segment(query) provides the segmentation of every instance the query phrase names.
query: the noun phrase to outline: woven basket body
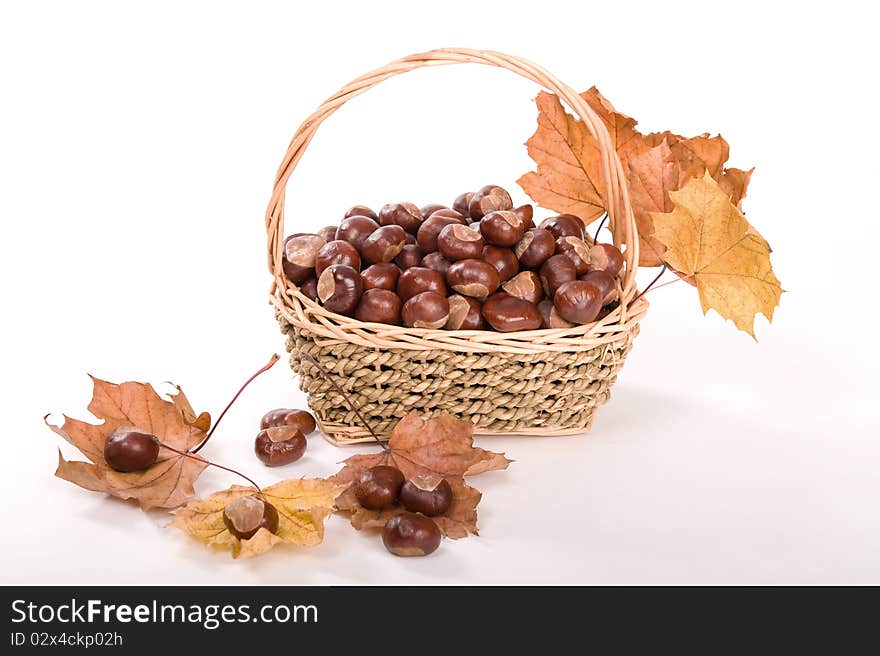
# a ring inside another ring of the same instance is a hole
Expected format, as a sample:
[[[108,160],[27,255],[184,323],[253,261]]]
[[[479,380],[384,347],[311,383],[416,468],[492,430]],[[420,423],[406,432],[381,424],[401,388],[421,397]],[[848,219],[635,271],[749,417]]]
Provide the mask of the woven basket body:
[[[335,442],[348,443],[372,439],[348,403],[302,353],[317,359],[348,394],[375,431],[386,438],[399,418],[414,410],[430,414],[448,412],[473,421],[476,433],[558,435],[585,432],[592,423],[594,410],[608,399],[610,390],[638,332],[639,322],[647,309],[647,301],[637,297],[634,278],[638,260],[638,239],[623,172],[605,125],[573,90],[533,63],[500,53],[446,48],[408,57],[358,78],[325,101],[297,130],[279,170],[266,217],[269,263],[274,279],[271,296],[282,331],[286,334],[291,363],[325,437]],[[509,69],[535,82],[559,96],[581,118],[595,137],[603,157],[606,206],[615,243],[623,247],[625,267],[620,280],[621,304],[599,322],[583,326],[512,333],[418,329],[362,322],[330,312],[306,297],[283,276],[284,200],[287,181],[321,122],[345,102],[391,76],[423,66],[474,62]]]

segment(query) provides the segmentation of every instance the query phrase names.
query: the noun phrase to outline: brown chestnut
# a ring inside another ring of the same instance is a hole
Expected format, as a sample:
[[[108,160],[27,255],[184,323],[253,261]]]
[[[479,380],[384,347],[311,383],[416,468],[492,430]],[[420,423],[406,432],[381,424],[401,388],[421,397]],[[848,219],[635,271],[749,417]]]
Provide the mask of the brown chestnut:
[[[408,327],[434,329],[443,327],[447,323],[449,312],[449,304],[446,297],[435,292],[429,291],[417,294],[404,303],[401,312],[403,324]]]
[[[289,236],[285,241],[283,255],[283,269],[286,276],[289,280],[295,283],[301,282],[314,275],[315,258],[318,252],[326,243],[322,236],[311,234],[298,234]]]
[[[538,303],[543,299],[544,295],[540,278],[534,271],[522,271],[502,285],[504,291],[513,296],[534,304]]]
[[[317,278],[311,277],[300,283],[299,286],[300,292],[312,301],[317,301]]]
[[[575,266],[571,259],[564,255],[554,255],[547,260],[542,266],[540,270],[540,279],[546,294],[549,298],[553,298],[558,288],[564,283],[576,280],[577,275]]]
[[[576,272],[579,276],[585,274],[589,269],[589,247],[584,240],[571,236],[560,237],[556,241],[556,254],[563,254],[570,258],[575,266]]]
[[[369,289],[364,292],[355,310],[355,318],[360,321],[396,325],[400,325],[401,311],[401,301],[398,295],[392,291],[383,289]]]
[[[453,295],[448,297],[449,313],[445,328],[451,330],[481,330],[485,327],[481,312],[481,303],[474,298],[460,295]]]
[[[450,508],[453,498],[452,488],[447,480],[436,474],[428,475],[417,475],[406,481],[403,485],[400,492],[400,501],[405,508],[412,512],[417,512],[429,517],[444,515]]]
[[[377,229],[365,238],[360,249],[363,257],[368,263],[391,262],[400,252],[406,243],[406,234],[403,228],[397,225],[387,225]]]
[[[542,318],[542,328],[548,328],[552,329],[563,328],[572,328],[574,324],[562,318],[556,309],[552,301],[548,299],[544,299],[537,305]]]
[[[105,444],[103,453],[105,461],[113,470],[125,473],[146,470],[157,462],[160,448],[159,440],[155,435],[134,429],[117,428],[108,437]]]
[[[347,241],[360,252],[364,242],[368,236],[379,228],[378,222],[369,217],[365,216],[355,215],[343,220],[340,224],[333,239]]]
[[[602,308],[602,295],[596,285],[583,281],[575,280],[563,284],[558,289],[554,297],[554,305],[560,316],[567,321],[577,324],[585,324],[594,321]]]
[[[486,300],[482,307],[483,318],[498,332],[512,332],[532,330],[540,328],[542,324],[541,316],[536,305],[510,295],[505,292],[498,292]]]
[[[462,221],[456,218],[442,215],[435,214],[426,219],[420,227],[417,234],[417,241],[419,246],[427,253],[431,253],[437,251],[437,239],[440,232],[448,225],[463,225]]]
[[[359,272],[350,266],[342,264],[334,264],[325,269],[318,280],[317,288],[318,296],[324,307],[333,312],[350,316],[354,311],[362,295],[363,285]]]
[[[422,206],[420,210],[423,220],[424,220],[431,216],[435,212],[441,210],[450,209],[446,206],[441,204],[435,203],[429,203],[429,204]]]
[[[343,264],[349,266],[358,271],[360,270],[361,261],[357,250],[353,245],[346,241],[342,240],[334,240],[326,243],[317,253],[315,259],[315,273],[318,279],[326,268],[334,264]]]
[[[486,214],[480,221],[479,230],[487,243],[503,247],[512,247],[521,239],[525,231],[523,222],[519,215],[512,211],[500,210]]]
[[[483,260],[490,264],[498,271],[501,282],[506,281],[515,276],[519,271],[519,262],[515,254],[511,249],[490,245],[486,245],[483,249],[481,256]]]
[[[422,248],[416,244],[407,244],[396,257],[394,261],[402,271],[409,268],[419,266],[424,255],[424,252]]]
[[[307,441],[304,434],[294,426],[283,425],[264,429],[259,432],[255,440],[254,450],[258,458],[267,466],[282,466],[293,462],[301,458],[306,449]]]
[[[417,231],[423,220],[420,209],[412,203],[407,202],[387,204],[380,209],[379,214],[379,222],[382,226],[395,225],[399,225],[407,232],[414,235]]]
[[[414,234],[406,233],[405,234],[405,245],[417,245],[417,240]]]
[[[463,259],[477,258],[481,255],[484,244],[484,240],[479,232],[470,227],[453,223],[442,228],[437,238],[437,246],[439,251],[448,259],[452,261]]]
[[[590,249],[590,258],[589,267],[591,271],[600,270],[604,271],[616,277],[623,267],[624,261],[621,252],[615,245],[603,243],[594,245]]]
[[[539,269],[547,259],[555,253],[555,238],[548,230],[537,228],[526,232],[514,248],[514,252],[522,268],[534,270]]]
[[[428,291],[432,291],[444,296],[446,295],[447,289],[444,276],[438,271],[424,267],[412,267],[401,273],[397,286],[397,292],[401,300],[405,302],[417,294]]]
[[[606,305],[618,299],[618,291],[615,278],[610,274],[605,271],[599,270],[592,271],[578,277],[579,280],[590,283],[596,286],[602,295],[602,306]]]
[[[406,512],[395,516],[389,519],[384,528],[382,534],[383,543],[387,550],[395,555],[405,557],[419,557],[428,555],[436,550],[440,544],[442,535],[436,523],[424,515]]]
[[[478,298],[484,298],[495,292],[498,288],[500,281],[498,271],[490,264],[480,259],[465,259],[454,262],[449,268],[446,275],[446,280],[453,289],[462,295]]]
[[[473,192],[465,192],[456,197],[451,207],[465,217],[469,216],[469,205],[473,196]]]
[[[308,412],[303,410],[284,408],[279,408],[270,411],[264,414],[259,425],[261,430],[281,426],[292,426],[297,429],[305,435],[307,435],[315,430],[316,424],[314,417]]]
[[[404,476],[398,468],[387,465],[378,465],[361,472],[354,483],[354,494],[362,507],[372,510],[379,510],[392,506],[397,502],[401,488],[404,483]]]
[[[361,274],[364,290],[375,289],[373,288],[395,291],[399,277],[401,272],[399,267],[392,262],[380,262],[367,267]]]
[[[420,266],[438,271],[445,276],[451,263],[451,262],[442,255],[439,251],[435,251],[424,256],[420,265]]]
[[[572,236],[580,239],[584,239],[584,225],[579,217],[569,214],[563,214],[549,217],[542,221],[539,227],[547,230],[551,232],[555,239],[566,236]]]
[[[491,212],[501,210],[511,210],[513,206],[511,198],[507,191],[496,185],[488,185],[475,192],[470,201],[468,206],[469,214],[472,219],[480,219]]]
[[[525,230],[529,230],[535,227],[533,216],[534,212],[533,205],[528,204],[515,208],[513,211],[520,216]]]
[[[346,211],[343,218],[349,218],[353,216],[365,216],[374,220],[374,221],[378,221],[378,215],[369,207],[362,205],[355,205]]]
[[[326,226],[318,230],[317,234],[323,238],[328,242],[336,239],[336,234],[339,226]]]
[[[240,540],[247,540],[253,537],[261,527],[273,534],[278,530],[279,518],[276,507],[256,496],[248,495],[236,498],[226,503],[222,515],[224,524],[231,534]]]

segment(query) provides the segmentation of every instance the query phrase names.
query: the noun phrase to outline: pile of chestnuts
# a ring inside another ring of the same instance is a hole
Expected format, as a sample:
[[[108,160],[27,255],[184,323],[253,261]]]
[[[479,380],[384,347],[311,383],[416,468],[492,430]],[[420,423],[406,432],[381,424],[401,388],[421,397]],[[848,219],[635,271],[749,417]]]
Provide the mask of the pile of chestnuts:
[[[308,412],[303,410],[284,408],[268,411],[262,418],[260,424],[260,430],[255,439],[254,451],[257,457],[266,465],[271,467],[289,464],[301,458],[306,449],[307,443],[306,436],[317,428],[314,417]]]
[[[584,221],[570,213],[550,217],[535,226],[531,204],[514,208],[510,195],[503,188],[490,184],[473,193],[460,194],[450,207],[433,203],[420,208],[409,202],[387,204],[378,213],[360,204],[348,210],[340,224],[323,228],[316,234],[296,233],[285,239],[282,265],[286,276],[306,296],[331,311],[363,321],[419,328],[510,332],[588,324],[604,316],[616,306],[619,291],[618,278],[625,262],[619,249],[611,244],[594,244],[586,236]]]

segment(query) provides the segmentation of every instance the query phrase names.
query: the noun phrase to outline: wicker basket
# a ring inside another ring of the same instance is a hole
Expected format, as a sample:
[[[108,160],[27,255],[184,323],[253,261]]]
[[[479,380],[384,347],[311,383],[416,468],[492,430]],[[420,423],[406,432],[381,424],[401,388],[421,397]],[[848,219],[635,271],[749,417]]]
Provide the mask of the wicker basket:
[[[647,309],[647,302],[637,294],[634,278],[639,257],[636,226],[620,161],[604,124],[577,93],[534,63],[501,53],[463,49],[441,49],[403,58],[354,80],[324,102],[296,131],[279,169],[266,215],[269,263],[274,280],[270,296],[291,354],[290,361],[325,437],[336,443],[351,443],[372,439],[345,401],[300,353],[308,353],[331,372],[380,435],[387,436],[397,421],[412,409],[428,413],[448,412],[470,420],[479,434],[561,435],[585,432],[591,425],[595,408],[604,403],[638,332],[639,322]],[[620,280],[621,302],[618,308],[596,323],[568,328],[511,333],[417,329],[362,322],[330,312],[303,295],[283,276],[284,206],[286,183],[323,120],[349,100],[389,77],[424,66],[473,63],[502,67],[533,81],[561,98],[585,123],[598,142],[602,154],[608,215],[615,243],[623,246],[625,267]]]

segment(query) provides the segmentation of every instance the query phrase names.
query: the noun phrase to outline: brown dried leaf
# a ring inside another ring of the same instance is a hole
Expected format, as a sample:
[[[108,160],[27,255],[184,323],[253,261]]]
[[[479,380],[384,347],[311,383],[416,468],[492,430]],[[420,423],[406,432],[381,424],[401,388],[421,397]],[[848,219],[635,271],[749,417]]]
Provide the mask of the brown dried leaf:
[[[117,428],[134,428],[154,435],[163,443],[180,450],[190,449],[203,439],[211,418],[206,413],[196,416],[181,389],[168,400],[161,397],[151,385],[134,382],[115,384],[92,377],[94,386],[93,397],[87,409],[104,422],[96,425],[65,416],[63,425],[58,427],[46,422],[49,427],[79,449],[91,462],[67,462],[59,453],[58,477],[90,490],[102,492],[123,499],[136,499],[144,511],[153,507],[174,508],[184,503],[194,495],[193,483],[208,464],[200,458],[188,458],[166,449],[160,449],[158,461],[146,471],[126,473],[116,472],[107,465],[103,453],[108,436]]]

